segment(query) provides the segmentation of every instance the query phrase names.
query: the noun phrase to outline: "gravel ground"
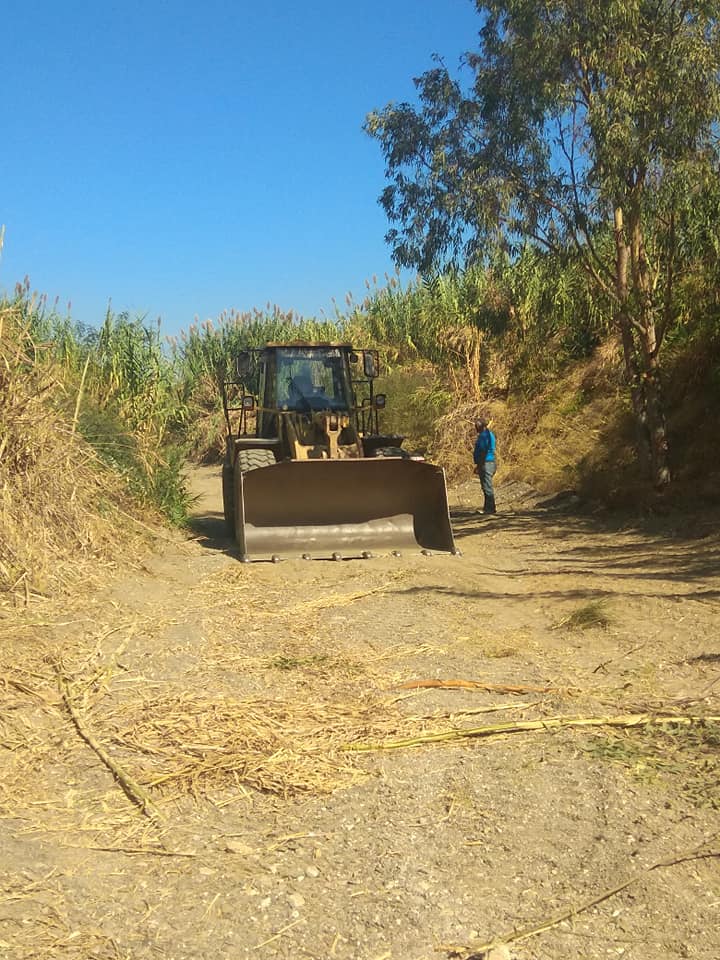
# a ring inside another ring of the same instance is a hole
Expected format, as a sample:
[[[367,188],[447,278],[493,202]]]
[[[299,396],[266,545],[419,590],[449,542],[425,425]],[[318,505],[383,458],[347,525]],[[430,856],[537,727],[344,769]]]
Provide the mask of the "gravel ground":
[[[0,769],[0,829],[4,873],[0,886],[0,955],[10,960],[29,958],[416,960],[450,957],[534,960],[699,958],[720,957],[720,810],[718,726],[554,727],[362,752],[345,750],[436,732],[555,717],[617,717],[631,714],[720,715],[719,632],[720,552],[717,517],[622,518],[583,513],[570,496],[543,503],[519,483],[498,488],[499,516],[482,517],[476,483],[452,491],[454,526],[464,556],[405,556],[339,563],[239,564],[221,529],[218,470],[197,467],[191,477],[198,495],[193,539],[168,541],[97,594],[3,621],[5,636],[28,651],[24,672],[5,674]],[[477,686],[411,687],[422,680],[474,681]]]

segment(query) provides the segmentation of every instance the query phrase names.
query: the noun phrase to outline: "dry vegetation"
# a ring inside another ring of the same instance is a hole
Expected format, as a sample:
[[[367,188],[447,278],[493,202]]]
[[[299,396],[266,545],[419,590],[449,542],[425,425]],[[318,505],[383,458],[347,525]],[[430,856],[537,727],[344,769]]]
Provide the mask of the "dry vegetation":
[[[37,595],[50,595],[90,578],[116,558],[133,550],[133,518],[129,513],[133,508],[120,478],[100,464],[93,449],[79,436],[72,418],[67,416],[68,387],[56,365],[45,356],[43,346],[32,341],[21,304],[0,304],[0,602],[19,596],[27,602]]]
[[[470,477],[474,417],[484,415],[497,435],[499,456],[498,483],[521,481],[547,496],[572,493],[588,504],[614,508],[668,511],[673,505],[694,508],[701,502],[711,507],[718,502],[720,487],[720,462],[716,455],[716,439],[720,424],[720,407],[711,400],[717,388],[713,342],[681,352],[670,366],[668,381],[668,421],[674,484],[660,495],[653,490],[639,470],[635,446],[635,433],[621,367],[620,347],[611,339],[597,346],[591,357],[568,364],[559,377],[538,388],[531,396],[511,393],[501,386],[489,389],[485,395],[461,396],[448,412],[437,420],[429,455],[444,465],[451,481],[461,481]]]
[[[457,482],[470,478],[474,417],[489,413],[500,442],[499,485],[509,507],[498,527],[483,526],[474,507],[475,482],[457,486],[456,531],[466,557],[386,566],[243,567],[224,555],[223,545],[174,542],[168,562],[145,549],[158,514],[131,497],[121,458],[83,440],[83,414],[100,413],[91,424],[146,430],[139,446],[151,482],[167,465],[157,450],[178,423],[193,424],[186,437],[198,458],[216,455],[222,444],[216,389],[218,366],[243,344],[298,335],[292,317],[239,317],[192,332],[172,360],[138,322],[105,323],[105,352],[67,330],[66,354],[29,324],[33,304],[21,298],[0,308],[0,728],[0,819],[7,824],[11,863],[1,887],[0,948],[14,957],[144,957],[156,915],[166,914],[165,946],[182,935],[217,948],[212,909],[232,891],[226,929],[241,915],[259,921],[243,957],[268,947],[270,956],[379,956],[397,927],[397,956],[485,954],[484,918],[461,900],[470,889],[508,945],[548,935],[608,900],[685,861],[717,860],[715,833],[702,839],[696,825],[712,826],[718,805],[718,715],[711,644],[716,552],[711,518],[696,521],[702,548],[671,535],[656,542],[590,526],[569,514],[559,528],[537,508],[537,495],[567,491],[617,504],[651,503],[637,472],[618,345],[607,337],[575,355],[555,331],[552,356],[542,336],[520,338],[509,309],[500,334],[490,329],[507,304],[493,287],[476,315],[455,294],[468,288],[444,281],[406,293],[395,287],[338,324],[350,340],[384,349],[389,428],[408,433],[407,448],[425,450]],[[671,435],[679,462],[673,496],[712,494],[711,426],[714,350],[692,360],[690,348],[678,354],[669,396]],[[324,893],[304,908],[291,864],[298,836],[327,851]],[[626,829],[635,790],[648,800],[653,853],[639,869],[628,862]],[[326,917],[337,903],[344,933],[357,921],[366,940],[343,953],[335,932],[323,945]],[[558,837],[560,870],[531,902],[516,884],[519,871],[537,888]],[[439,892],[414,913],[412,883],[431,889],[434,872]],[[277,890],[283,889],[307,911],[288,924]],[[587,942],[594,958],[607,954],[588,917]],[[407,827],[407,842],[399,865],[385,855]],[[643,902],[663,915],[668,899],[643,892]],[[668,796],[688,813],[673,823]],[[565,811],[557,777],[573,798]],[[101,402],[90,410],[83,402],[90,390]],[[508,504],[511,489],[521,490],[516,511]],[[306,336],[332,336],[311,323]],[[409,864],[407,890],[397,872]],[[653,626],[668,619],[660,642]]]

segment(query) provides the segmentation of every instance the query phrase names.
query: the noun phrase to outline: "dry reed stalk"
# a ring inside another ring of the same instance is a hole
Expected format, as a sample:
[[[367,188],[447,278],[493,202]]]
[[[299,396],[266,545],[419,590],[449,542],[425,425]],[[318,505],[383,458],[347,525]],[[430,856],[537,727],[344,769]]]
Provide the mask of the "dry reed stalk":
[[[270,944],[277,940],[285,933],[297,925],[302,922],[306,922],[306,918],[300,917],[281,928],[276,934],[256,945],[252,948],[257,950]]]
[[[381,584],[373,588],[347,594],[326,596],[303,602],[288,610],[282,611],[276,615],[290,617],[311,610],[320,610],[332,607],[348,605],[366,597],[385,592],[390,587],[409,575],[404,572],[400,572]]]
[[[412,656],[420,656],[432,654],[446,654],[447,647],[424,643],[415,645],[411,644],[405,645],[398,645],[381,654],[371,657],[364,658],[363,663],[369,663],[395,659],[399,659]]]
[[[482,681],[429,679],[425,680],[410,681],[395,685],[395,689],[428,689],[432,688],[447,689],[477,689],[489,692],[512,693],[568,693],[565,689],[549,686],[523,685],[514,685],[487,683]]]
[[[702,852],[704,847],[717,840],[719,833],[684,852],[656,861],[638,873],[590,898],[578,906],[573,907],[538,924],[523,928],[506,935],[478,945],[444,945],[439,947],[451,956],[465,960],[483,960],[490,951],[496,948],[523,941],[553,928],[575,917],[621,892],[644,878],[654,870],[671,867],[686,862],[720,857],[720,851],[710,851]]]
[[[11,687],[27,696],[34,698],[49,706],[56,706],[60,701],[56,698],[51,698],[45,695],[35,688],[30,686],[22,680],[10,676],[4,675],[0,677],[0,684],[6,687]]]
[[[522,732],[543,731],[560,728],[609,726],[625,728],[673,723],[688,725],[708,723],[720,723],[720,716],[695,717],[691,716],[652,716],[645,713],[611,717],[584,717],[579,718],[557,717],[489,725],[481,727],[436,732],[402,740],[383,742],[372,744],[347,744],[345,748],[349,751],[360,751],[365,752],[398,749],[430,743],[469,739]]]
[[[401,576],[397,576],[375,588],[344,594],[332,594],[301,602],[290,608],[285,607],[282,600],[273,602],[269,606],[266,598],[264,603],[249,603],[249,611],[252,616],[273,619],[291,620],[300,616],[336,607],[347,606],[366,597],[385,592]]]
[[[79,414],[88,370],[90,362],[90,354],[88,353],[85,362],[77,395],[71,427],[71,431],[74,435],[76,431],[79,418]]]
[[[147,856],[167,858],[196,859],[199,854],[189,851],[178,851],[165,849],[160,847],[87,844],[78,844],[55,842],[54,846],[62,849],[101,852],[106,853],[115,853],[125,856]]]
[[[432,720],[437,720],[441,718],[446,718],[450,720],[457,718],[496,712],[501,712],[528,709],[539,705],[540,701],[532,702],[518,702],[506,704],[499,704],[471,709],[467,710],[463,710],[419,716],[413,719]]]
[[[119,765],[107,752],[87,728],[82,717],[74,706],[69,687],[69,682],[58,663],[57,668],[59,686],[64,703],[80,736],[94,751],[101,760],[109,769],[129,798],[140,807],[143,813],[154,822],[160,822],[162,818],[149,795],[138,782]]]

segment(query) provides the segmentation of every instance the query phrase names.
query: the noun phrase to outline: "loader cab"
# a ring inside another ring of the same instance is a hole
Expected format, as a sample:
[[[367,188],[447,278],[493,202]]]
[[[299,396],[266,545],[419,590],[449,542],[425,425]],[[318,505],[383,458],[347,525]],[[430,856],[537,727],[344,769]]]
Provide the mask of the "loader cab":
[[[263,351],[261,359],[260,382],[261,408],[259,415],[258,431],[260,436],[269,437],[277,434],[277,411],[292,412],[308,415],[320,411],[342,412],[349,413],[353,407],[353,396],[347,350],[341,346],[271,346]]]

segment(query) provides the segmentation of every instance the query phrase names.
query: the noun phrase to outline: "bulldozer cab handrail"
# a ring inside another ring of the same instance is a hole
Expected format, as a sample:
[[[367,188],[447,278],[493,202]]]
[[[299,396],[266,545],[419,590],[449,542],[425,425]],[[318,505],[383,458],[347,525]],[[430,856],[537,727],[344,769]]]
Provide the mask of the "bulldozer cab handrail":
[[[248,396],[253,398],[253,411],[260,415],[280,416],[290,413],[303,415],[320,411],[320,407],[310,404],[309,410],[295,406],[284,409],[280,404],[268,406],[260,405],[260,396],[248,388],[248,377],[253,375],[254,362],[277,349],[308,348],[317,350],[327,346],[343,352],[349,375],[348,381],[350,389],[346,404],[341,409],[329,404],[327,409],[333,412],[342,412],[353,418],[358,434],[379,433],[379,414],[374,402],[374,378],[365,362],[366,355],[373,355],[372,369],[378,371],[376,351],[368,348],[356,348],[346,343],[314,343],[297,341],[283,343],[268,343],[261,346],[244,348],[236,357],[234,375],[222,381],[223,408],[229,437],[234,435],[232,414],[240,414],[237,433],[245,433],[247,409],[243,401]],[[239,388],[243,398],[239,404],[229,402],[230,387]],[[359,368],[354,370],[360,357],[364,359]],[[357,398],[361,390],[369,395]],[[355,359],[353,364],[347,363],[351,356]],[[252,358],[252,363],[242,362],[243,357],[246,361]],[[353,378],[353,372],[361,374]]]
[[[249,396],[253,398],[253,409],[257,409],[257,400],[256,395],[247,390],[244,380],[238,379],[227,380],[223,378],[222,383],[222,397],[223,409],[227,427],[227,432],[229,437],[234,436],[233,426],[230,414],[240,412],[240,428],[243,429],[245,425],[245,416],[247,409],[242,402],[245,398]],[[240,405],[230,404],[228,400],[228,387],[232,386],[239,387],[242,389],[242,399]]]

